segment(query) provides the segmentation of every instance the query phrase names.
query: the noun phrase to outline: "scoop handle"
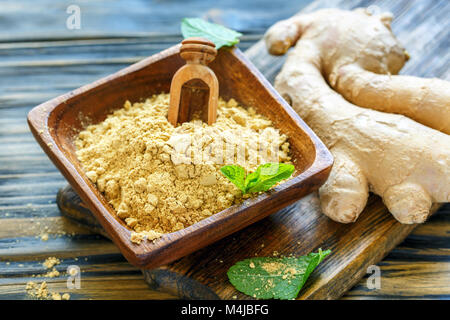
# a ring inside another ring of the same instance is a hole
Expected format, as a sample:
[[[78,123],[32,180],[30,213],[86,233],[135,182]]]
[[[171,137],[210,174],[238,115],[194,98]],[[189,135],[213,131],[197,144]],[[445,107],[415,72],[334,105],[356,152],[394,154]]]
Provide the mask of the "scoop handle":
[[[206,39],[194,37],[182,40],[180,51],[180,56],[187,62],[175,74],[172,79],[170,90],[170,101],[168,113],[168,120],[174,127],[178,124],[189,120],[189,113],[190,103],[198,92],[195,88],[191,88],[190,93],[183,89],[183,85],[192,80],[200,80],[209,88],[208,102],[207,124],[211,125],[216,121],[219,87],[217,78],[213,71],[206,65],[215,59],[217,52],[214,43]]]

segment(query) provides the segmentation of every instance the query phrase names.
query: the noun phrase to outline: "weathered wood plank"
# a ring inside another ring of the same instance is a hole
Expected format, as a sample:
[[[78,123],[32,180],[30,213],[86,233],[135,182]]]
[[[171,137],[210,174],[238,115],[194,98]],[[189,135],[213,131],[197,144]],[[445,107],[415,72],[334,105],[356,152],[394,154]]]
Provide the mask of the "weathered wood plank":
[[[369,290],[366,285],[368,274],[342,298],[347,299],[415,299],[419,298],[434,299],[450,299],[450,253],[449,237],[450,233],[450,204],[446,204],[424,224],[418,226],[402,243],[389,253],[387,257],[378,264],[381,270],[381,288],[377,290]]]
[[[274,1],[260,0],[248,1],[232,0],[220,2],[213,2],[198,0],[189,1],[188,5],[183,1],[152,1],[132,0],[111,2],[106,0],[93,0],[79,3],[68,0],[55,2],[50,0],[40,1],[38,5],[34,0],[22,0],[2,3],[0,13],[0,41],[15,41],[22,39],[83,38],[132,36],[149,36],[156,32],[167,34],[179,34],[179,23],[182,18],[197,16],[222,24],[245,33],[263,33],[267,26],[300,10],[309,0],[286,0]],[[81,28],[77,30],[70,30],[66,28],[66,20],[69,15],[66,12],[67,6],[78,3],[81,13]],[[45,8],[45,15],[42,14],[42,8]]]
[[[138,300],[161,299],[178,299],[175,296],[157,291],[149,290],[148,286],[142,279],[142,274],[138,271],[130,275],[122,275],[119,270],[113,270],[114,273],[108,276],[104,275],[93,277],[83,276],[82,285],[82,289],[67,289],[66,277],[59,279],[51,279],[51,281],[47,281],[50,292],[69,293],[72,299],[87,299],[118,300],[129,299]],[[3,284],[0,277],[0,300],[5,299],[30,299],[24,291],[27,281],[34,281],[38,282],[46,280],[38,278],[21,276],[19,281]]]
[[[450,262],[420,262],[413,264],[406,262],[393,262],[387,265],[381,265],[381,289],[375,290],[368,290],[364,279],[347,294],[343,299],[419,299],[423,298],[428,299],[450,299],[450,289],[448,285],[450,281],[450,275],[448,271],[450,267]]]
[[[251,256],[270,256],[275,253],[283,255],[301,255],[322,246],[333,251],[329,258],[321,264],[299,297],[303,299],[323,299],[339,297],[364,275],[368,266],[376,263],[402,240],[415,226],[401,225],[393,219],[377,197],[371,196],[367,207],[355,224],[344,225],[333,222],[320,213],[317,195],[310,195],[291,206],[206,248],[196,252],[164,267],[153,270],[144,270],[145,275],[151,286],[157,286],[160,290],[174,294],[184,298],[198,298],[209,299],[217,297],[229,299],[235,296],[241,299],[249,298],[233,289],[226,277],[226,271],[235,262]],[[64,215],[100,232],[98,224],[71,188],[65,188],[59,193],[58,202]]]

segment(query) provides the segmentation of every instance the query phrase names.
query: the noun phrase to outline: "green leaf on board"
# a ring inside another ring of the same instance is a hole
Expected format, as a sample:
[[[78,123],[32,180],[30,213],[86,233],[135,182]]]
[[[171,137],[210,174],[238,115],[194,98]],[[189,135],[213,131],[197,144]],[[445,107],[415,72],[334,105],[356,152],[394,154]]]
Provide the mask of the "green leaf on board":
[[[232,285],[238,290],[250,296],[260,299],[295,299],[308,278],[313,271],[318,265],[331,251],[329,250],[323,251],[319,249],[318,253],[311,253],[305,256],[295,257],[283,257],[279,258],[271,257],[257,257],[246,259],[237,263],[230,268],[227,273],[229,279]]]

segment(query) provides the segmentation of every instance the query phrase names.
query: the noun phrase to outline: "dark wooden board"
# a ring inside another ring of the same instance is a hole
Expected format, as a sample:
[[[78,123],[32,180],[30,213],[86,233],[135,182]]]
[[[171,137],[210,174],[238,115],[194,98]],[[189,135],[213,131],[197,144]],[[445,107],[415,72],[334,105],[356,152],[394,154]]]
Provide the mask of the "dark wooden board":
[[[175,296],[148,288],[139,270],[127,263],[114,245],[108,240],[74,224],[62,217],[57,207],[55,195],[66,182],[32,138],[26,123],[26,114],[35,105],[116,71],[142,58],[167,48],[181,39],[175,26],[170,33],[123,34],[101,30],[94,35],[85,24],[84,33],[68,33],[60,37],[59,29],[65,22],[60,19],[60,14],[66,17],[64,10],[49,10],[44,14],[35,4],[27,13],[27,22],[13,28],[2,28],[0,48],[0,299],[27,299],[24,288],[27,281],[34,279],[31,275],[44,272],[40,262],[49,256],[57,256],[64,260],[58,269],[63,272],[68,265],[78,264],[82,271],[82,289],[70,291],[73,299],[167,299]],[[382,287],[378,290],[368,290],[365,277],[343,297],[347,299],[414,298],[450,299],[450,205],[445,205],[426,224],[418,226],[408,237],[379,263],[382,275]],[[393,11],[396,16],[392,27],[412,56],[402,73],[450,80],[449,20],[450,10],[448,1],[384,1],[374,2],[382,8]],[[245,36],[239,46],[243,51],[261,37],[261,32],[276,20],[290,16],[300,8],[299,1],[277,1],[280,11],[266,10],[265,5],[274,1],[261,1],[257,11],[252,3],[240,2],[212,17],[213,21],[222,22],[240,30],[250,30],[253,19],[260,24],[256,33]],[[283,58],[275,59],[248,52],[254,62],[271,81],[278,71]],[[8,12],[15,12],[16,17],[21,16],[23,7],[30,7],[28,1],[15,1],[15,5],[6,10],[0,10],[2,21],[21,21],[12,16],[8,19]],[[315,6],[345,7],[368,6],[372,1],[321,1],[316,2]],[[135,10],[119,5],[109,9],[105,3],[104,8],[113,15],[119,12],[131,21]],[[147,31],[161,30],[163,22],[178,25],[178,18],[172,21],[169,17],[158,25],[145,30],[146,22],[143,18],[135,27]],[[47,280],[51,289],[65,291],[66,276]],[[209,264],[231,265],[230,257],[224,255]],[[38,236],[44,232],[49,232],[49,240],[43,243]],[[28,23],[36,31],[28,34],[23,30]],[[205,16],[201,8],[192,12],[192,16]],[[380,201],[373,196],[370,203]],[[260,16],[254,18],[254,11]],[[38,30],[47,27],[43,33]]]
[[[249,227],[164,267],[143,271],[146,280],[152,288],[183,298],[196,299],[230,299],[235,298],[244,299],[249,297],[236,291],[229,282],[226,275],[228,268],[238,261],[254,256],[303,255],[320,248],[333,250],[332,252],[313,274],[299,297],[301,299],[335,299],[340,297],[365,275],[368,267],[375,264],[408,235],[414,229],[415,225],[402,225],[393,218],[377,197],[371,197],[366,209],[355,224],[340,224],[329,219],[321,213],[317,196],[311,195]],[[62,213],[69,218],[108,237],[76,194],[69,185],[58,193],[58,204]]]

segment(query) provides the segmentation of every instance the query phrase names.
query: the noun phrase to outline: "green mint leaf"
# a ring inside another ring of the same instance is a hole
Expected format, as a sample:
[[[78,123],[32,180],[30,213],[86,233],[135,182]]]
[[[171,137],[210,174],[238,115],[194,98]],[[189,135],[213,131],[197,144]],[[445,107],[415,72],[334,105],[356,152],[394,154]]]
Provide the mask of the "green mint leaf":
[[[259,166],[255,172],[249,173],[246,177],[245,169],[236,165],[228,165],[221,168],[221,172],[233,183],[241,190],[243,194],[266,191],[280,181],[289,178],[295,170],[294,166],[290,164],[278,163],[268,163]]]
[[[256,184],[260,177],[260,171],[256,170],[255,172],[249,173],[245,179],[245,183],[244,181],[246,193],[250,193],[247,191],[253,186]]]
[[[244,193],[246,192],[246,191],[244,183],[246,174],[244,168],[240,166],[236,165],[228,165],[224,166],[220,169],[223,175],[226,177],[234,184]]]
[[[254,180],[248,180],[248,184],[246,186],[246,191],[253,193],[263,191],[267,191],[271,187],[280,181],[289,178],[295,170],[295,168],[292,164],[276,163],[268,163],[259,166],[256,171],[255,177],[258,177]],[[245,182],[247,183],[247,178]]]
[[[227,273],[229,279],[232,285],[238,290],[250,296],[260,299],[295,299],[308,278],[312,272],[317,266],[331,251],[330,250],[322,251],[320,248],[318,253],[311,253],[305,256],[297,257],[284,257],[280,258],[268,257],[257,257],[244,260],[237,263],[230,268]]]
[[[199,18],[183,18],[181,24],[181,31],[184,38],[195,37],[200,37],[208,39],[216,44],[216,50],[224,46],[233,46],[239,42],[239,38],[242,34],[233,30],[232,30],[220,25],[208,22]]]

